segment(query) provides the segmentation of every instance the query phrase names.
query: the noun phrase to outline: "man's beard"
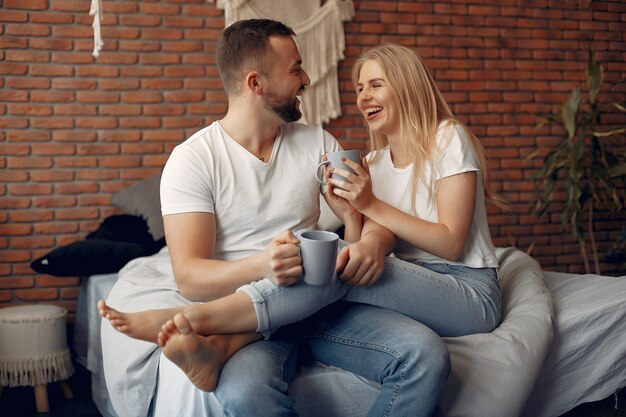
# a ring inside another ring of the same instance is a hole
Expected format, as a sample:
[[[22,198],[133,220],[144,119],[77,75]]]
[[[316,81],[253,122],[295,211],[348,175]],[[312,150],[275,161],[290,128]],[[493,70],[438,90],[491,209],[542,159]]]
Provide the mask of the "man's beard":
[[[269,91],[263,98],[265,107],[273,112],[286,122],[293,122],[298,120],[302,117],[302,113],[297,109],[297,98],[291,98],[281,99]]]

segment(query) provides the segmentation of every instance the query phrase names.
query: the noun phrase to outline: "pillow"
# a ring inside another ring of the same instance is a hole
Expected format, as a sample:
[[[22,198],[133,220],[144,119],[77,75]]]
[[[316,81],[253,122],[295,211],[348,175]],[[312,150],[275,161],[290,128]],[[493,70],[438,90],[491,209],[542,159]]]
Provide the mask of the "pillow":
[[[31,263],[31,268],[37,272],[61,277],[78,276],[84,276],[118,272],[128,261],[141,256],[147,256],[154,253],[153,249],[136,243],[114,241],[102,239],[87,239],[82,241],[78,241],[55,249]]]
[[[31,263],[31,268],[37,272],[58,276],[82,276],[117,272],[128,262],[136,257],[152,255],[165,245],[164,237],[156,242],[148,232],[146,221],[140,217],[132,215],[112,215],[105,219],[96,231],[88,234],[85,241],[80,241],[55,249]]]
[[[112,196],[111,203],[125,212],[129,214],[140,216],[147,222],[149,232],[155,241],[164,237],[164,232],[160,201],[160,173],[141,181],[125,189],[119,191]]]
[[[122,215],[113,215],[106,218],[96,231],[92,232],[85,237],[88,239],[99,239],[131,243],[135,243],[149,247],[155,244],[153,237],[148,231],[148,226],[145,220],[141,217],[133,215],[124,214]]]

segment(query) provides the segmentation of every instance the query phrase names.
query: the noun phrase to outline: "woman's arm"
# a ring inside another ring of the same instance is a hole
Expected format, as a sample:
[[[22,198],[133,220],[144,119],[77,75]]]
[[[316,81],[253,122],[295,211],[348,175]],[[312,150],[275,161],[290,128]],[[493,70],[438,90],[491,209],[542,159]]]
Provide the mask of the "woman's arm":
[[[343,239],[348,242],[351,243],[358,241],[361,236],[363,223],[362,225],[363,218],[362,214],[357,210],[347,201],[334,194],[331,187],[327,187],[327,191],[323,195],[330,209],[338,218],[344,226],[344,234]]]
[[[462,253],[467,239],[474,215],[477,181],[477,175],[475,171],[462,173],[444,178],[438,181],[438,190],[436,194],[438,211],[438,222],[434,223],[421,219],[394,207],[375,197],[372,191],[369,171],[347,160],[346,164],[354,168],[356,175],[344,170],[337,170],[338,174],[349,180],[352,184],[341,181],[332,180],[333,186],[346,188],[347,192],[337,188],[336,194],[346,199],[365,216],[380,225],[388,229],[395,235],[420,249],[445,259],[453,261],[458,260]]]
[[[458,260],[462,253],[468,236],[474,215],[476,186],[477,176],[476,172],[467,172],[440,179],[437,195],[438,223],[429,222],[402,211],[378,199],[372,201],[372,203],[363,208],[363,214],[390,230],[398,237],[410,243],[420,249],[442,258],[454,261]]]
[[[211,213],[194,212],[164,216],[164,228],[175,279],[180,292],[186,298],[192,301],[209,301],[234,293],[236,289],[245,284],[267,277],[279,285],[290,285],[296,282],[302,272],[296,238],[289,232],[284,232],[273,239],[264,251],[236,261],[220,261],[212,258],[215,245],[215,216]]]

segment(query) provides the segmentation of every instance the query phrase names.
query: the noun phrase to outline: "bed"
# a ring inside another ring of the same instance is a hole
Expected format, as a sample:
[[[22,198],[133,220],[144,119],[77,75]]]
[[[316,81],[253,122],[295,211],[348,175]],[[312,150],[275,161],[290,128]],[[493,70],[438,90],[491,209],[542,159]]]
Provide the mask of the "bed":
[[[488,417],[525,416],[529,417],[558,416],[582,403],[604,399],[626,384],[626,277],[592,276],[543,271],[532,258],[515,248],[497,248],[497,254],[501,264],[501,283],[503,291],[503,321],[493,333],[446,339],[452,361],[452,371],[439,400],[438,414],[444,416],[467,416]],[[344,371],[315,364],[307,364],[289,388],[296,401],[296,406],[302,416],[364,416],[378,389],[376,384]],[[106,417],[117,417],[106,390],[100,340],[100,320],[95,307],[96,299],[105,298],[117,280],[117,274],[87,276],[82,279],[75,330],[74,349],[77,359],[92,373],[92,396],[99,411]],[[212,415],[221,416],[219,405],[213,399],[210,403]],[[166,247],[154,256],[168,257]],[[141,258],[138,262],[150,262],[150,258]]]

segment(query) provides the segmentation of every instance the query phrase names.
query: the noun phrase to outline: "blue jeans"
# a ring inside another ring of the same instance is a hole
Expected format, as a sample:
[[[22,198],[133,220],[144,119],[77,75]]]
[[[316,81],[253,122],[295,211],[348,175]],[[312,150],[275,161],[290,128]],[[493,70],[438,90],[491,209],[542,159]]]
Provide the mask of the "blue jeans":
[[[438,335],[453,337],[476,333],[491,332],[500,322],[501,297],[497,270],[493,268],[473,268],[449,264],[415,264],[391,257],[386,257],[384,274],[374,285],[365,288],[347,285],[336,279],[324,286],[307,285],[301,281],[289,287],[281,287],[266,279],[243,286],[239,290],[247,293],[252,299],[259,324],[257,330],[267,335],[280,327],[308,317],[327,305],[340,299],[383,307],[406,315],[433,329]]]
[[[367,416],[430,416],[434,413],[439,393],[450,371],[450,361],[448,352],[443,340],[427,327],[399,313],[363,304],[337,303],[304,322],[305,331],[301,340],[314,360],[347,370],[381,384],[381,390]],[[271,339],[253,343],[236,353],[227,363],[222,371],[215,395],[222,404],[226,416],[297,416],[287,390],[289,381],[293,378],[295,366],[298,358],[294,325],[273,334]]]
[[[293,325],[280,330],[269,340],[261,340],[248,345],[237,352],[227,361],[221,372],[218,385],[214,393],[223,408],[224,415],[229,417],[250,416],[259,416],[294,417],[298,415],[294,408],[294,400],[288,396],[288,385],[294,377],[298,358],[298,346],[299,326]]]

